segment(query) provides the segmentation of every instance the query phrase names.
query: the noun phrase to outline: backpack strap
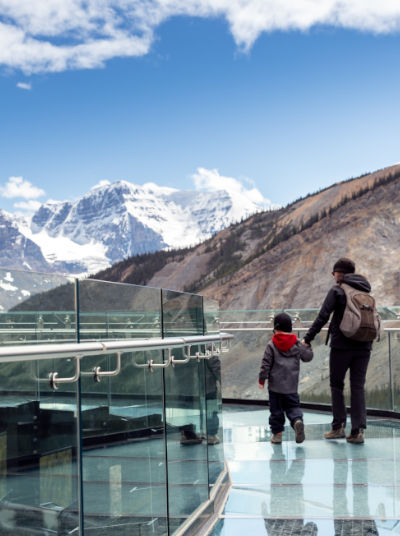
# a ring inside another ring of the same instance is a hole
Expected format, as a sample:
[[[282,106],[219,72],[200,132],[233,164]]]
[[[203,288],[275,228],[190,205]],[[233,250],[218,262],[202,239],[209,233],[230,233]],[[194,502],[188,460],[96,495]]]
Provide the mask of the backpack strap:
[[[330,337],[330,325],[329,325],[326,338],[325,341],[325,345],[329,345],[328,344]]]

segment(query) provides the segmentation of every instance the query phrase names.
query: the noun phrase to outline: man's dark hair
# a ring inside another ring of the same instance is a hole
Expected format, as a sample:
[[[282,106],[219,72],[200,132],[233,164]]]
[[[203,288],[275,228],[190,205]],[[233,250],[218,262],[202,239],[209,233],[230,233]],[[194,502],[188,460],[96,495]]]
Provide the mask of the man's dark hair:
[[[340,272],[346,274],[351,273],[355,273],[355,264],[352,260],[348,258],[342,257],[336,261],[333,267],[333,272]]]

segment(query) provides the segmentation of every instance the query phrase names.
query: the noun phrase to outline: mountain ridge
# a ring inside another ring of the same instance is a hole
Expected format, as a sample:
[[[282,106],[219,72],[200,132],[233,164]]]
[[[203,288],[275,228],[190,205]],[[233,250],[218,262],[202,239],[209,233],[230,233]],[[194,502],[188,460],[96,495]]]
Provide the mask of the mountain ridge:
[[[16,227],[20,236],[32,247],[31,262],[26,258],[25,268],[34,265],[39,271],[62,272],[78,275],[96,272],[132,255],[179,247],[187,247],[200,242],[230,224],[264,208],[266,201],[257,203],[246,197],[228,191],[178,190],[149,183],[141,186],[125,181],[118,181],[111,184],[103,184],[93,188],[76,201],[50,201],[40,206],[30,220],[3,213],[10,231]],[[19,254],[8,256],[7,268],[16,268],[21,266]]]
[[[232,225],[182,255],[166,259],[161,268],[148,273],[149,277],[141,280],[141,284],[183,291],[201,292],[204,296],[219,299],[221,309],[242,309],[296,307],[318,307],[331,281],[331,267],[335,259],[341,256],[353,257],[362,272],[370,277],[376,290],[385,300],[385,305],[399,303],[400,281],[396,280],[394,267],[400,264],[400,164],[337,183],[325,189],[295,201],[286,207],[253,215],[244,221]],[[124,270],[118,272],[118,265],[101,274],[101,278],[136,283],[134,273],[142,258],[124,260]],[[150,266],[152,258],[145,260]]]

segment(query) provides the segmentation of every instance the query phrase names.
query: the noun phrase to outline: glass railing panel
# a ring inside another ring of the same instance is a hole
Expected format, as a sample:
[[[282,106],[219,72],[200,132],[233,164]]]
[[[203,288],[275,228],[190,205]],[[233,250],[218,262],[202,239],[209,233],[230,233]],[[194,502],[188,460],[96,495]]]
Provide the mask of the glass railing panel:
[[[265,399],[266,393],[257,389],[256,381],[265,347],[268,341],[273,336],[272,327],[268,327],[268,321],[262,325],[261,311],[250,311],[248,317],[251,321],[247,323],[246,311],[221,311],[220,316],[233,323],[229,325],[222,325],[221,329],[232,333],[235,337],[232,343],[230,353],[222,356],[223,368],[222,386],[224,398],[243,399]],[[326,335],[326,328],[315,339],[312,344],[315,359],[309,364],[305,363],[301,365],[299,391],[302,402],[325,403],[330,404],[329,367],[329,359],[330,347],[325,345]],[[383,331],[380,342],[375,340],[367,375],[366,386],[367,406],[371,408],[392,410],[395,387],[391,387],[389,360],[389,346],[387,333]],[[302,338],[317,314],[318,309],[292,310],[285,309],[292,318],[294,331]],[[384,328],[397,325],[398,321],[391,321],[385,320],[383,324]],[[395,350],[391,350],[392,369],[396,370]],[[346,377],[345,393],[349,404],[349,378]],[[277,311],[263,311],[264,318],[271,313],[271,320]],[[261,323],[253,324],[255,318]],[[396,377],[393,373],[392,378]]]
[[[220,332],[220,321],[219,302],[215,300],[209,298],[203,297],[203,303],[204,325],[204,334],[214,334]]]
[[[90,371],[100,366],[102,371],[111,371],[117,368],[117,356],[113,354],[85,358],[81,382],[83,462],[83,485],[85,534],[143,534],[152,533],[161,535],[167,533],[167,497],[163,400],[163,375],[161,369],[136,368],[134,362],[142,364],[151,359],[156,363],[162,363],[163,358],[161,350],[121,354],[121,371],[115,376],[103,377],[100,382],[95,382]],[[90,280],[86,280],[79,283],[80,341],[161,337],[161,295],[159,290],[148,288]]]
[[[303,324],[306,323],[312,323],[318,314],[319,310],[318,308],[298,309],[286,309],[286,308],[282,310],[290,315],[293,323],[293,327],[299,327],[299,323]]]
[[[313,360],[308,363],[301,363],[300,367],[299,384],[299,393],[301,402],[307,402],[321,404],[330,404],[331,400],[329,378],[329,354],[330,348],[326,344],[327,330],[323,329],[315,338],[312,342],[313,356]],[[306,330],[294,330],[300,340],[306,334]]]
[[[222,310],[219,312],[220,322],[222,326],[225,324],[235,324],[267,323],[271,324],[274,316],[276,314],[284,311],[290,315],[294,323],[298,320],[302,322],[312,322],[317,316],[319,309],[318,307],[305,309],[297,308],[287,308],[283,307],[279,309],[240,310]],[[400,320],[400,306],[389,306],[387,307],[378,307],[378,311],[382,320]]]
[[[75,293],[75,282],[74,278],[58,275],[0,269],[0,345],[70,342],[76,342]]]
[[[219,322],[221,331],[226,331],[227,329],[252,328],[264,328],[272,326],[272,320],[276,311],[271,309],[272,310],[251,310],[247,311],[243,310],[223,310],[219,312]]]
[[[400,412],[400,325],[399,328],[390,332],[390,349],[392,380],[393,406],[394,411]]]
[[[331,404],[329,376],[329,363],[330,347],[325,345],[326,337],[326,331],[319,334],[312,343],[314,357],[312,362],[302,364],[300,370],[300,378],[299,391],[302,402],[319,403]],[[365,387],[366,397],[366,403],[368,408],[389,410],[391,407],[390,376],[388,356],[388,342],[386,333],[382,333],[380,341],[374,343],[368,368]],[[350,406],[350,372],[348,371],[345,380],[345,388],[344,392],[347,406]],[[298,331],[299,339],[305,335],[306,331]]]
[[[248,330],[231,331],[234,336],[229,353],[222,355],[222,389],[223,397],[227,399],[264,400],[268,398],[267,390],[258,390],[257,383],[261,363],[267,343],[273,336],[272,328],[263,328],[258,330]],[[325,345],[326,332],[324,331],[313,340],[314,360],[310,363],[305,363],[301,366],[299,390],[302,401],[329,402],[330,398],[329,383],[328,353],[329,349]],[[295,329],[293,331],[300,337],[305,333]]]
[[[229,352],[221,355],[222,371],[222,394],[224,398],[233,399],[249,399],[262,400],[266,398],[266,393],[257,388],[257,383],[261,362],[267,342],[272,337],[272,329],[248,330],[232,331],[221,326],[221,331],[226,331],[234,335]]]
[[[161,336],[161,305],[160,290],[154,288],[86,279],[79,282],[79,329],[80,341],[108,339],[118,340],[129,338],[148,338]]]
[[[208,481],[206,427],[206,404],[204,370],[205,364],[203,359],[198,360],[194,359],[184,364],[178,364],[165,370],[165,402],[167,425],[168,489],[170,526],[171,533],[184,522],[197,507],[208,499]],[[180,336],[203,335],[203,309],[201,297],[189,294],[163,290],[163,337]],[[185,359],[182,350],[173,350],[176,359]],[[191,353],[203,352],[204,348],[196,346],[191,348]]]
[[[391,320],[397,321],[400,320],[400,306],[388,306],[386,307],[378,307],[378,311],[382,321]]]
[[[0,412],[0,496],[0,533],[15,534],[60,534],[76,530],[79,524],[78,503],[76,412],[76,384],[70,384],[55,392],[50,388],[48,378],[50,372],[58,372],[61,377],[74,375],[76,365],[71,359],[35,361],[0,362],[1,393]],[[0,269],[0,346],[52,343],[76,342],[75,279],[58,275]]]
[[[365,387],[366,393],[366,403],[367,407],[372,409],[393,410],[393,395],[391,391],[390,365],[389,360],[389,341],[388,332],[382,331],[379,341],[374,342],[368,367]]]
[[[70,533],[78,534],[79,526],[78,478],[77,403],[77,384],[70,384],[68,389],[56,391],[50,389],[48,378],[49,372],[58,372],[61,378],[64,372],[74,373],[74,363],[66,360],[24,361],[14,365],[14,372],[10,375],[10,364],[0,362],[0,378],[7,378],[6,386],[1,381],[0,424],[0,534],[48,535],[53,534],[61,536]],[[22,383],[19,371],[24,371]]]
[[[213,486],[224,469],[223,429],[222,412],[221,368],[221,356],[217,354],[205,361],[205,378],[207,426],[208,462],[208,478],[210,487],[214,487]],[[205,335],[219,333],[219,305],[217,301],[206,298],[203,299]]]

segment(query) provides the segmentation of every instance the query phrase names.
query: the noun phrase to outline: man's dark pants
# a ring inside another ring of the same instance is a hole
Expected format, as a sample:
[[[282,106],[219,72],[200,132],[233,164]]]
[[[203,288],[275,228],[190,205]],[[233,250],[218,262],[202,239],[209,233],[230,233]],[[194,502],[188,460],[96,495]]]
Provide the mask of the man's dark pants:
[[[297,419],[303,420],[303,415],[300,406],[299,396],[297,393],[289,394],[283,394],[269,391],[269,400],[270,412],[269,423],[273,434],[276,434],[284,430],[285,416],[285,412],[292,426]]]
[[[350,386],[351,398],[350,402],[351,410],[351,427],[353,432],[366,428],[365,379],[371,351],[364,349],[347,349],[331,348],[330,357],[330,382],[332,402],[332,408],[333,416],[332,429],[338,429],[346,423],[346,409],[344,396],[343,392],[344,388],[344,381],[347,370],[350,369]]]

